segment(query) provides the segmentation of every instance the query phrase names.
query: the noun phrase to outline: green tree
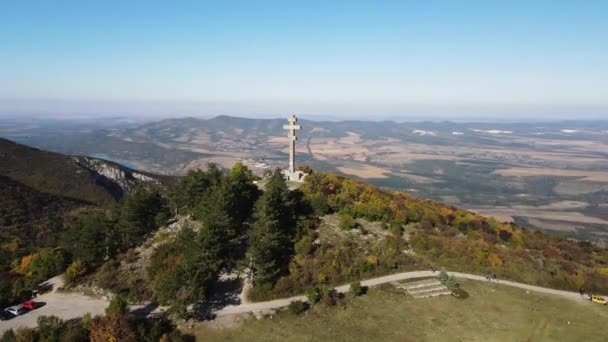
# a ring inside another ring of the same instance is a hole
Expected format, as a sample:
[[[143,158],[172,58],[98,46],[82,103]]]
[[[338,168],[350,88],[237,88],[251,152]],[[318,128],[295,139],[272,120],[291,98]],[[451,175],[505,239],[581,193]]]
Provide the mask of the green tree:
[[[210,237],[205,229],[198,235],[190,229],[185,229],[181,231],[177,238],[173,243],[161,246],[152,257],[148,271],[148,276],[152,281],[159,301],[163,304],[170,303],[185,304],[205,299],[209,288],[219,273],[221,261],[218,257],[221,247],[213,246],[215,240]],[[208,248],[203,248],[203,243],[205,243]]]
[[[38,332],[40,341],[51,342],[60,342],[62,334],[65,327],[63,321],[59,318],[55,316],[40,316],[37,321],[38,325]]]
[[[316,287],[311,287],[306,290],[306,294],[305,294],[308,301],[311,305],[313,305],[317,303],[321,300],[322,296],[322,293],[320,289]]]
[[[106,315],[124,315],[128,313],[129,313],[128,302],[120,295],[115,295],[110,302],[108,306],[105,310]]]
[[[249,254],[251,259],[254,272],[254,281],[256,285],[268,286],[274,284],[278,276],[286,269],[293,247],[292,237],[295,230],[295,224],[293,208],[288,188],[280,171],[276,170],[269,179],[264,192],[255,205],[254,220],[250,234]]]
[[[127,194],[121,201],[117,209],[117,217],[119,221],[119,226],[121,242],[121,248],[131,247],[141,241],[145,235],[153,231],[169,217],[169,209],[167,202],[158,189],[154,188],[140,187]]]
[[[249,220],[251,216],[255,202],[260,195],[260,191],[257,186],[253,182],[256,178],[248,168],[240,162],[237,162],[228,173],[225,180],[226,188],[226,193],[231,196],[230,200],[228,204],[228,209],[239,225]]]
[[[200,202],[204,200],[213,189],[221,184],[222,176],[221,170],[215,164],[209,163],[206,171],[198,169],[189,172],[187,176],[181,178],[177,184],[173,188],[170,192],[171,199],[178,212],[190,212],[200,204]]]
[[[353,282],[355,283],[351,283],[349,289],[349,293],[354,297],[361,296],[365,291],[360,282]]]
[[[65,269],[67,261],[64,252],[61,248],[45,248],[41,250],[28,266],[28,270],[32,275],[32,277],[38,280],[45,280],[60,273]]]
[[[306,311],[307,310],[309,305],[306,303],[302,301],[294,301],[289,304],[288,309],[289,312],[295,315],[299,315]]]
[[[5,331],[0,338],[0,341],[5,342],[16,342],[16,335],[13,329],[9,329]]]
[[[209,200],[197,210],[201,222],[203,227],[199,235],[201,246],[199,253],[204,253],[208,254],[208,258],[217,260],[220,267],[231,264],[230,257],[233,251],[238,247],[241,228],[242,223],[238,221],[238,219],[232,209],[234,202],[234,196],[230,189],[226,186],[220,186],[209,196]]]
[[[77,224],[74,226],[64,235],[63,244],[66,250],[71,254],[74,259],[78,259],[87,265],[96,265],[103,261],[107,255],[114,252],[112,247],[111,230],[112,228],[110,223],[103,213],[95,213],[97,214],[88,215],[80,218]]]
[[[340,214],[340,229],[344,230],[348,230],[357,228],[359,226],[358,225],[356,221],[350,214],[349,214],[344,213]]]
[[[64,278],[67,284],[71,283],[80,277],[86,270],[86,268],[84,264],[80,259],[75,259],[68,267],[64,275]]]

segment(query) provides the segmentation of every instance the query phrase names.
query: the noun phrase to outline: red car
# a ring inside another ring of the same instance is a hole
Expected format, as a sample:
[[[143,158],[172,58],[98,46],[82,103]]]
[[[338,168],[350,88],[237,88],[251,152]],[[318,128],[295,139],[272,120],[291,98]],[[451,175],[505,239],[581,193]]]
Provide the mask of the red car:
[[[37,303],[33,301],[29,300],[19,304],[20,307],[30,310],[33,310],[37,308]]]

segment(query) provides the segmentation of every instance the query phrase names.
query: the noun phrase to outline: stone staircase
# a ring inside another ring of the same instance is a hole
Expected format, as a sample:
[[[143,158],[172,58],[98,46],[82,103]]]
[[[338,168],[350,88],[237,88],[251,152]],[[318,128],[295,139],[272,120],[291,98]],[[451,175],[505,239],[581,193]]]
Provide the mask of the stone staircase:
[[[451,291],[438,280],[434,279],[425,280],[403,283],[394,282],[393,285],[398,288],[403,289],[409,294],[416,298],[425,298],[451,294]]]

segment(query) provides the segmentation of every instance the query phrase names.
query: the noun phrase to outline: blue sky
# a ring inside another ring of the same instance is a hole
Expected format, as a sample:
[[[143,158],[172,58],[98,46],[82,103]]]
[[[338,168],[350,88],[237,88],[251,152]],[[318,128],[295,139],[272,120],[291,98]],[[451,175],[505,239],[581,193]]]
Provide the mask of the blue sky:
[[[397,117],[420,116],[460,117],[464,116],[608,117],[608,1],[453,1],[219,1],[215,2],[91,1],[16,1],[3,3],[0,13],[0,113],[22,112],[60,114],[215,115],[275,115],[288,112],[348,117],[383,116]]]

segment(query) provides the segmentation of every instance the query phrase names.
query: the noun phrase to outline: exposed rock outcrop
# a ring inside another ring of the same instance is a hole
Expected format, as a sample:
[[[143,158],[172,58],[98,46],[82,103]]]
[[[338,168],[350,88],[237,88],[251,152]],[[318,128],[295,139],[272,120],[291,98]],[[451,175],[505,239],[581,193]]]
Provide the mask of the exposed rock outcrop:
[[[76,165],[89,171],[97,184],[104,186],[116,198],[120,198],[126,192],[144,183],[160,185],[159,181],[143,173],[139,172],[109,161],[83,156],[74,156],[72,159]]]

